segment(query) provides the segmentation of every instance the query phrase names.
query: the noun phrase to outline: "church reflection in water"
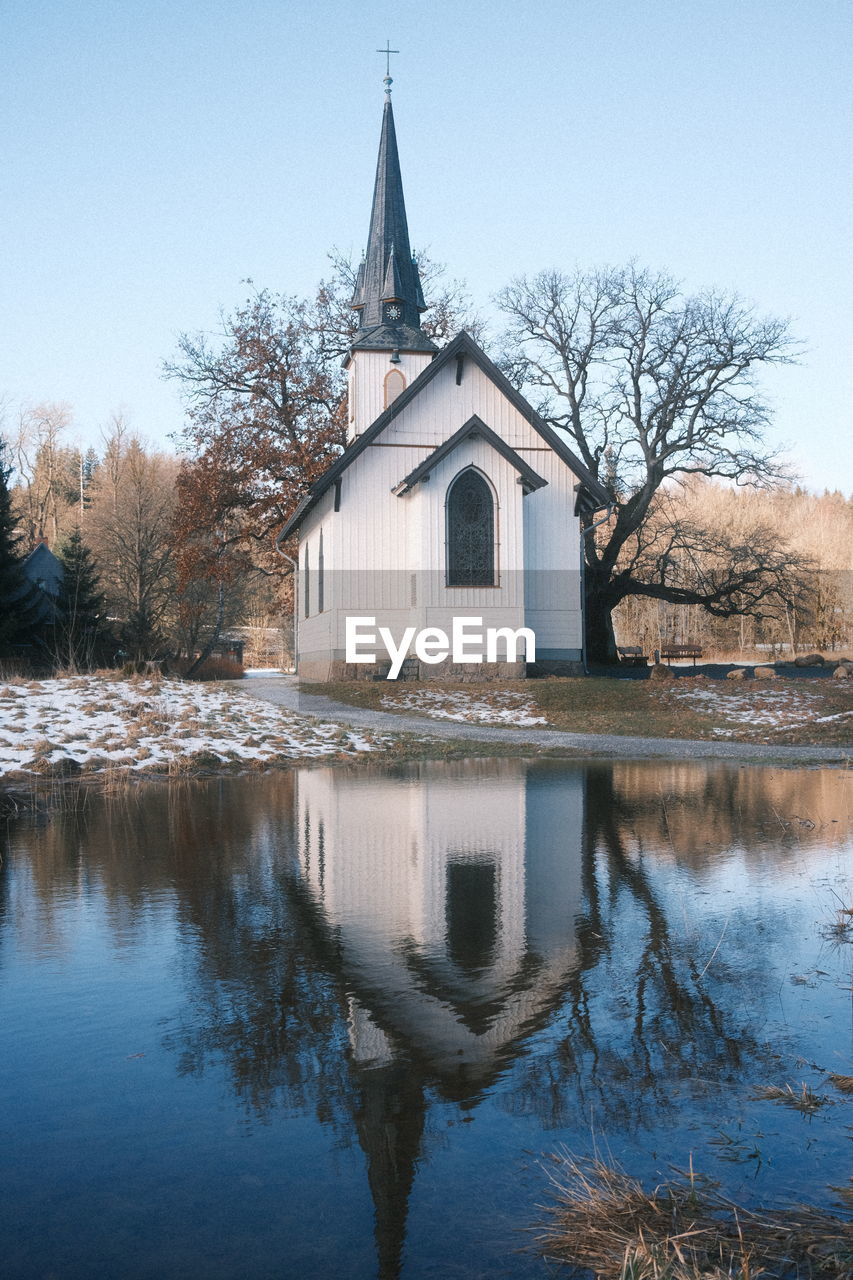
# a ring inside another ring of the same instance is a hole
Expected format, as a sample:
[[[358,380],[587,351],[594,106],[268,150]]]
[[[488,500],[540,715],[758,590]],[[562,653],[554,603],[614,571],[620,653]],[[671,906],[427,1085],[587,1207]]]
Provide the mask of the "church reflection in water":
[[[294,820],[299,866],[313,906],[332,935],[347,994],[350,1057],[357,1097],[354,1119],[365,1156],[375,1208],[380,1277],[397,1275],[404,1240],[407,1203],[423,1133],[426,1085],[471,1106],[512,1057],[517,1045],[546,1020],[565,995],[568,976],[578,966],[574,923],[582,909],[582,848],[584,828],[584,774],[577,772],[555,778],[530,771],[524,762],[493,760],[458,766],[426,763],[381,776],[320,770],[300,772],[294,792]]]
[[[717,982],[697,961],[713,952],[715,921],[683,923],[683,900],[673,903],[669,873],[682,867],[688,879],[712,876],[714,855],[760,827],[771,799],[736,770],[678,767],[576,766],[554,761],[489,760],[411,765],[394,771],[302,771],[294,779],[293,824],[297,895],[323,935],[347,1013],[348,1096],[373,1195],[381,1277],[398,1275],[409,1199],[431,1095],[473,1108],[488,1094],[505,1110],[533,1114],[545,1129],[575,1127],[590,1113],[618,1131],[663,1123],[683,1082],[731,1080],[762,1053],[742,1015],[742,1000],[759,989],[751,925],[731,926],[728,946],[744,963]]]
[[[387,1062],[400,1046],[440,1080],[443,1090],[463,1098],[489,1079],[518,1038],[528,1033],[564,994],[566,976],[576,963],[574,920],[580,911],[584,798],[583,775],[562,776],[559,787],[515,761],[487,761],[463,768],[425,764],[382,779],[322,770],[300,773],[294,799],[299,863],[313,900],[336,937],[341,965],[350,989],[350,1045],[356,1062]]]
[[[778,820],[770,847],[760,836],[774,813],[822,782],[713,766],[575,765],[563,761],[490,760],[298,771],[289,778],[279,823],[248,814],[254,848],[269,860],[248,858],[246,845],[211,898],[203,931],[216,933],[217,947],[205,950],[198,1042],[184,1045],[186,1070],[212,1050],[225,1051],[238,1094],[265,1108],[278,1096],[312,1108],[344,1138],[355,1135],[365,1155],[374,1211],[378,1274],[383,1280],[400,1275],[410,1196],[435,1100],[457,1105],[470,1115],[487,1096],[502,1110],[534,1116],[541,1130],[587,1130],[590,1115],[614,1133],[664,1125],[677,1112],[679,1091],[701,1078],[707,1095],[726,1087],[764,1052],[743,1009],[771,1000],[749,915],[727,926],[727,965],[707,971],[721,927],[715,913],[685,921],[683,892],[714,877],[715,858],[736,849],[749,875],[779,868]],[[235,1017],[235,977],[245,984],[245,1007]],[[802,836],[792,836],[792,853],[803,858]],[[761,923],[768,941],[775,925],[769,915]]]

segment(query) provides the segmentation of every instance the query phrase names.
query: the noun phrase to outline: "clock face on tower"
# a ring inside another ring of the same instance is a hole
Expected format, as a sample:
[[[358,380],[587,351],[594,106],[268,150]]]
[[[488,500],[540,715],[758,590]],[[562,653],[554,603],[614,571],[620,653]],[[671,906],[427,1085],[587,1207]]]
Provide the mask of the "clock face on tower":
[[[402,312],[401,308],[395,304],[391,304],[386,307],[386,319],[393,321],[397,321],[401,318]]]

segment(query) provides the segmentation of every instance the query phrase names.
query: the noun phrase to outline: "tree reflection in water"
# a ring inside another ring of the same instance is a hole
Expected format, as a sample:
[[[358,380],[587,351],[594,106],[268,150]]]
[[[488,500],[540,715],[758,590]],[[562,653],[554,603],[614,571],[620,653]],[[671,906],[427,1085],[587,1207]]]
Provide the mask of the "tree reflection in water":
[[[220,1064],[250,1114],[311,1112],[345,1144],[357,1141],[366,1155],[382,1278],[399,1274],[410,1193],[435,1097],[471,1107],[488,1094],[509,1111],[533,1113],[544,1128],[562,1128],[592,1114],[603,1127],[660,1126],[685,1091],[714,1092],[755,1069],[766,1050],[756,1037],[750,1016],[770,997],[749,914],[686,911],[683,893],[716,873],[731,851],[752,867],[807,849],[809,829],[778,816],[831,806],[832,774],[775,774],[717,766],[590,765],[498,760],[351,770],[313,769],[272,777],[148,791],[111,803],[91,802],[20,835],[41,912],[36,928],[56,928],[50,906],[70,883],[99,882],[119,939],[144,928],[147,904],[163,892],[174,895],[187,1000],[181,1022],[165,1038],[183,1076],[197,1076]]]

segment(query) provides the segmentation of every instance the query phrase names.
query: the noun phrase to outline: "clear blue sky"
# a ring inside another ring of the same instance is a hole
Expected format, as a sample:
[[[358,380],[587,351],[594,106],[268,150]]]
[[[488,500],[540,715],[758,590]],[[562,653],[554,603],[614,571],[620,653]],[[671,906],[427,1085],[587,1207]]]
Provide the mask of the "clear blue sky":
[[[308,293],[325,271],[331,246],[359,253],[366,237],[381,112],[384,59],[374,51],[391,38],[396,119],[412,240],[467,282],[481,305],[515,273],[619,263],[631,258],[679,276],[689,290],[714,285],[737,290],[768,312],[789,317],[809,348],[801,366],[770,375],[779,431],[809,487],[853,491],[850,368],[853,357],[850,140],[853,135],[853,3],[842,0],[556,0],[376,1],[209,0],[203,5],[174,0],[0,0],[3,149],[0,210],[0,393],[13,403],[67,400],[82,438],[93,441],[111,411],[123,406],[142,435],[163,442],[181,421],[177,392],[159,376],[181,330],[208,330],[247,293],[242,279],[285,292]]]

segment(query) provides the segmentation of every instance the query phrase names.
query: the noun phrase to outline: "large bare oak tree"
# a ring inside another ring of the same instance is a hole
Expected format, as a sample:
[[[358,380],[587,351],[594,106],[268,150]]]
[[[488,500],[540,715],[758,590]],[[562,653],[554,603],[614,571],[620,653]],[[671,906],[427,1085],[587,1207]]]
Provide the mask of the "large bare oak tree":
[[[786,478],[779,456],[764,442],[771,415],[757,376],[762,367],[792,362],[797,350],[784,320],[762,317],[736,296],[710,292],[687,298],[669,276],[632,267],[568,274],[554,271],[516,280],[498,295],[498,304],[509,319],[502,360],[508,373],[554,426],[566,432],[575,450],[613,496],[612,518],[584,538],[588,654],[593,661],[611,661],[616,657],[611,611],[628,595],[643,595],[677,603],[697,604],[720,616],[777,609],[798,589],[797,565],[776,531],[762,526],[727,537],[698,523],[667,519],[666,490],[693,475],[722,478],[738,484],[772,485]]]

